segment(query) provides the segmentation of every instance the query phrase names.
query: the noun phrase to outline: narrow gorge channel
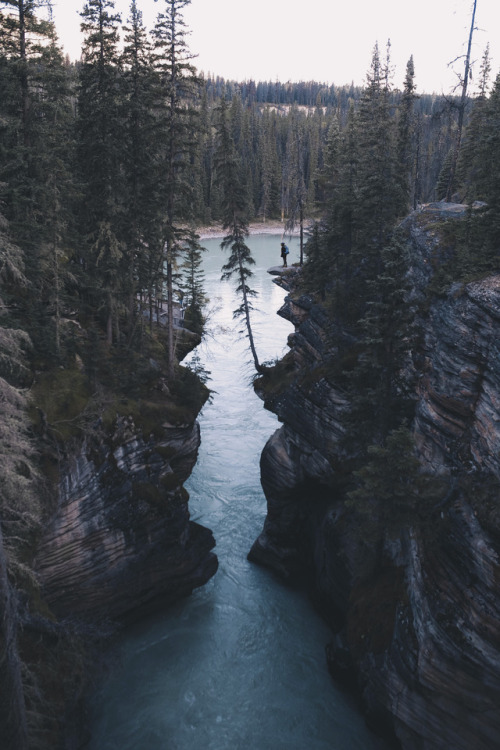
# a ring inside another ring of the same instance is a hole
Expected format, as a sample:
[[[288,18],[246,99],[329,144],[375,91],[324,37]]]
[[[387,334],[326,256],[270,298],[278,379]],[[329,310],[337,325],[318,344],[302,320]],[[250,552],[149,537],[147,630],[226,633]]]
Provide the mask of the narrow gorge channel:
[[[247,561],[248,551],[261,530],[267,507],[260,483],[259,460],[264,444],[278,426],[276,417],[265,410],[251,387],[252,370],[241,323],[231,317],[236,304],[233,286],[220,283],[220,270],[224,257],[217,239],[206,240],[205,283],[210,308],[209,334],[197,353],[210,376],[209,386],[215,394],[200,416],[202,441],[197,466],[187,485],[192,518],[213,530],[220,569],[208,584],[169,610],[131,627],[121,637],[107,673],[92,702],[89,750],[299,750],[374,750],[383,746],[367,729],[356,707],[335,685],[326,669],[325,650],[330,631],[312,608],[306,595],[283,586],[271,573]],[[256,263],[252,285],[258,291],[253,318],[257,348],[262,362],[282,355],[291,325],[276,315],[285,293],[274,284],[266,269],[279,263],[279,236],[255,235],[249,241]],[[291,241],[291,262],[298,260],[298,241]]]

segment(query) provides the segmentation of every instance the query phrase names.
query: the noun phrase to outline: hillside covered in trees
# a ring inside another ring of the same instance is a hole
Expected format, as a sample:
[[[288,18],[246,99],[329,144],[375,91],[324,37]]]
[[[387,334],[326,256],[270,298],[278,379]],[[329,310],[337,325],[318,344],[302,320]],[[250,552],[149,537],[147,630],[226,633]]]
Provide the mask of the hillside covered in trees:
[[[375,46],[365,88],[328,86],[318,83],[238,82],[197,76],[187,47],[182,15],[184,0],[164,0],[154,30],[147,34],[135,0],[126,19],[120,19],[111,0],[89,0],[81,5],[85,40],[80,61],[73,64],[63,57],[43,0],[0,0],[0,396],[3,418],[0,428],[0,590],[4,615],[0,626],[1,694],[13,696],[0,715],[16,747],[56,747],[63,696],[53,687],[67,667],[84,680],[83,649],[78,632],[57,630],[63,644],[57,658],[47,650],[45,664],[32,655],[29,638],[16,648],[21,628],[36,632],[54,619],[40,595],[34,563],[41,531],[54,508],[59,460],[73,441],[84,441],[99,425],[144,404],[160,381],[172,407],[194,418],[208,394],[200,379],[178,364],[203,333],[203,284],[198,226],[225,222],[231,182],[224,181],[219,153],[223,137],[230,141],[234,162],[230,178],[242,190],[237,207],[243,222],[275,219],[291,227],[306,218],[315,222],[306,246],[301,289],[324,304],[337,334],[338,357],[329,364],[354,395],[348,449],[360,457],[357,468],[366,471],[369,446],[379,446],[412,415],[398,377],[412,343],[405,259],[395,227],[416,205],[455,196],[474,207],[462,229],[453,230],[434,259],[436,273],[429,293],[438,295],[449,282],[467,280],[498,270],[500,190],[500,76],[490,88],[487,52],[482,60],[480,92],[461,109],[460,97],[419,94],[410,57],[402,91],[394,87],[390,70],[390,47],[383,53]],[[182,297],[185,326],[181,331],[174,320]],[[455,170],[452,159],[460,130],[461,146]],[[167,325],[158,325],[165,310]],[[51,671],[48,683],[40,676]]]

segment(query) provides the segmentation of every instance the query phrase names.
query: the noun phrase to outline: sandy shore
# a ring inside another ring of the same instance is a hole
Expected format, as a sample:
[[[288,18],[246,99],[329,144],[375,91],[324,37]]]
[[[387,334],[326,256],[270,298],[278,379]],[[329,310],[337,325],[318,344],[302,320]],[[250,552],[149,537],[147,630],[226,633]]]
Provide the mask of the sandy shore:
[[[249,224],[249,232],[251,235],[262,234],[283,235],[284,229],[284,223],[277,221],[272,222],[255,222]],[[201,239],[221,238],[224,237],[225,233],[220,226],[213,225],[215,226],[204,227],[200,227],[196,230]],[[291,234],[293,236],[299,236],[299,227],[297,226]],[[286,236],[290,236],[290,232],[286,231]]]

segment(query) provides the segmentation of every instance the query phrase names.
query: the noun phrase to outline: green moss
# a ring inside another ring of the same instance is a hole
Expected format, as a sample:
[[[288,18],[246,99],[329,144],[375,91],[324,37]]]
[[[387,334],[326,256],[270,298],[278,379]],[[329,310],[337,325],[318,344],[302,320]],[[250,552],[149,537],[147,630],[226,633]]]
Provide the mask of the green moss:
[[[272,367],[268,367],[265,374],[259,377],[254,380],[254,388],[261,398],[266,399],[277,396],[284,392],[294,381],[296,377],[296,373],[294,361],[293,352],[289,351],[282,359],[277,361]]]

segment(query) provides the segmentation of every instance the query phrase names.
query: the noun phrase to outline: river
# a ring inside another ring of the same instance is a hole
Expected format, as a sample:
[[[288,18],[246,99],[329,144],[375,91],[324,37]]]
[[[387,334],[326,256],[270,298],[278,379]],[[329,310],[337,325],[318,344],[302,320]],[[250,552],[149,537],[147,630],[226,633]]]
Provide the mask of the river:
[[[233,321],[232,311],[238,305],[232,283],[220,283],[220,271],[224,257],[217,239],[203,241],[207,251],[204,263],[206,292],[209,299],[209,334],[197,352],[210,377],[209,386],[214,392],[212,402],[206,405],[200,417],[202,439],[198,463],[187,484],[192,518],[213,530],[220,569],[209,583],[167,611],[132,626],[120,637],[111,666],[96,693],[90,709],[92,739],[87,747],[91,750],[370,750],[383,747],[368,731],[358,711],[333,682],[326,669],[325,646],[330,636],[329,629],[314,611],[304,594],[282,585],[273,574],[247,561],[247,553],[262,528],[267,505],[260,485],[259,458],[265,442],[279,425],[275,416],[265,410],[251,388],[252,367],[245,337],[240,332],[243,323]],[[293,327],[275,314],[283,302],[284,293],[273,281],[266,268],[279,264],[279,236],[255,235],[248,240],[256,261],[251,286],[258,292],[253,319],[256,345],[261,361],[271,360],[286,351],[286,340]],[[289,243],[291,262],[298,260],[298,241],[294,238]]]

